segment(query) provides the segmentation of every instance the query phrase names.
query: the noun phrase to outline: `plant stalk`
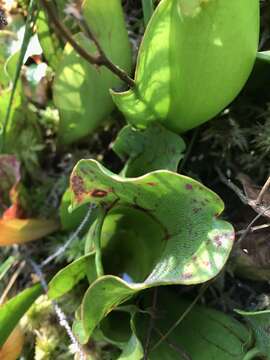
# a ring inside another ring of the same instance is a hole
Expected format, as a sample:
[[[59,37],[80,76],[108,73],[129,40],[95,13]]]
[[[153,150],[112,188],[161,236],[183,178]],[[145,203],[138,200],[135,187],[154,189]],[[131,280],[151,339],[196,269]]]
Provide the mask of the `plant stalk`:
[[[102,262],[102,258],[101,241],[101,233],[105,218],[106,214],[106,211],[102,208],[101,207],[97,220],[97,222],[94,234],[95,254],[95,264],[96,268],[97,276],[100,277],[104,275],[104,270]]]
[[[33,24],[35,20],[34,14],[36,9],[36,3],[34,0],[30,0],[28,15],[26,20],[25,29],[22,45],[15,73],[10,97],[6,114],[3,122],[1,134],[0,145],[0,154],[4,151],[6,140],[6,135],[10,119],[12,107],[19,79],[21,70],[26,52],[28,47],[28,45],[32,35],[32,30]]]

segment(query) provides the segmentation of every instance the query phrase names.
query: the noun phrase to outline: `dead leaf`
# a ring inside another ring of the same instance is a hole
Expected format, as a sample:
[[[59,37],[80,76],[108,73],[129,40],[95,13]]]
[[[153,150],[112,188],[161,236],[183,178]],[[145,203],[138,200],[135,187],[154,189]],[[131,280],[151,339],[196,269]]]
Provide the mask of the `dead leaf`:
[[[253,183],[253,182],[250,177],[244,174],[240,173],[237,177],[242,184],[246,197],[246,203],[253,208],[253,210],[260,214],[263,216],[270,218],[270,193],[269,188],[266,187],[262,195],[261,192],[264,187],[260,187]],[[269,180],[268,178],[267,183]]]
[[[253,233],[249,233],[243,240],[241,243],[241,247],[236,247],[232,258],[235,266],[235,270],[237,274],[244,278],[261,281],[270,281],[270,233],[269,229],[262,229],[264,230],[257,231]]]
[[[1,349],[0,347],[0,360],[14,360],[18,359],[22,351],[24,343],[24,337],[22,331],[20,327],[16,327],[9,337],[5,343]]]
[[[50,234],[55,231],[59,228],[59,224],[56,220],[36,219],[14,219],[8,220],[0,219],[0,247],[9,245],[20,244],[39,239]]]
[[[14,155],[0,155],[0,203],[2,208],[7,208],[10,204],[10,195],[13,188],[13,192],[21,179],[20,168],[20,163]]]

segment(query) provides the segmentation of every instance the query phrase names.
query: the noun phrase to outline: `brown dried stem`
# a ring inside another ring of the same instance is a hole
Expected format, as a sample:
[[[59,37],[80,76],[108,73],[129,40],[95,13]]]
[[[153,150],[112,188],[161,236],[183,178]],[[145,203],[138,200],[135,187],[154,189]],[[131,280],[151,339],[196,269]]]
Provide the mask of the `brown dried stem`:
[[[84,32],[94,43],[97,48],[98,52],[97,57],[91,54],[78,44],[71,33],[66,27],[58,18],[56,14],[56,10],[53,5],[51,1],[47,0],[39,0],[46,11],[50,19],[54,25],[55,29],[61,37],[67,41],[74,49],[77,53],[92,65],[103,66],[107,68],[116,75],[130,87],[134,87],[135,83],[133,79],[128,76],[128,74],[110,61],[104,52],[97,39],[92,32],[88,25],[85,21],[82,16],[75,17],[77,21],[79,21],[80,25],[84,30]]]

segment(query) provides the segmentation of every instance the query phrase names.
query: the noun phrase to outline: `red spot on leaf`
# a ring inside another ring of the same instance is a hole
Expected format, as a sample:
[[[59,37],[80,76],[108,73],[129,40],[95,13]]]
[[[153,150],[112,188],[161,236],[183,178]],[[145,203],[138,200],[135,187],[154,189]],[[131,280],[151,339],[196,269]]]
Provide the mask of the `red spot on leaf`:
[[[204,266],[205,265],[207,267],[211,266],[210,265],[210,262],[206,260],[205,260],[202,262]]]
[[[193,190],[193,185],[191,184],[186,184],[185,187],[187,190]]]
[[[157,186],[157,183],[153,182],[147,182],[146,184],[150,186]]]
[[[217,246],[217,247],[221,247],[222,245],[222,241],[221,236],[217,235],[214,237],[214,241]]]
[[[193,276],[194,275],[190,272],[186,272],[188,273],[183,273],[182,275],[182,279],[185,280],[191,279]]]
[[[75,175],[71,177],[71,187],[74,192],[74,193],[76,196],[80,195],[85,192],[84,183],[83,179],[79,176]]]
[[[90,196],[99,198],[103,198],[103,197],[107,196],[107,195],[109,191],[104,190],[100,189],[95,189],[90,192]]]

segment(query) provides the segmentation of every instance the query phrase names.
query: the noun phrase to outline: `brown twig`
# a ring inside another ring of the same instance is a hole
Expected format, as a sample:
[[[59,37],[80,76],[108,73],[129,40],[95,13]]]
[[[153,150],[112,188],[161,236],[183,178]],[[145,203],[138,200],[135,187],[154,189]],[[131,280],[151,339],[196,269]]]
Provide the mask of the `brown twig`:
[[[256,226],[252,226],[250,229],[250,231],[251,233],[259,231],[270,227],[270,226],[269,222],[268,224],[264,224]],[[246,230],[245,228],[244,230],[240,230],[236,232],[236,235],[242,235]]]
[[[127,73],[112,62],[110,60],[106,55],[97,39],[93,33],[85,20],[83,16],[80,17],[75,19],[79,22],[81,28],[87,37],[91,40],[92,40],[95,45],[96,46],[101,58],[101,65],[105,66],[106,67],[112,72],[117,75],[120,79],[128,84],[131,88],[135,86],[135,84],[134,80],[129,77]]]
[[[236,194],[242,202],[242,203],[251,207],[261,216],[261,215],[265,216],[269,218],[270,214],[267,211],[270,209],[261,203],[263,202],[259,202],[259,200],[261,201],[264,195],[270,184],[270,179],[269,182],[268,181],[268,179],[260,192],[258,197],[256,199],[252,199],[247,196],[234,184],[233,184],[231,180],[226,178],[219,168],[216,167],[216,170],[219,176],[221,182],[223,183],[235,192]]]
[[[216,170],[219,176],[221,182],[227,186],[232,190],[235,192],[235,193],[239,198],[242,202],[243,204],[248,205],[248,200],[247,198],[241,190],[234,184],[232,182],[229,178],[228,180],[217,166],[216,169]]]
[[[270,211],[270,206],[268,206],[264,211],[258,214],[253,219],[249,224],[245,230],[242,234],[237,242],[237,246],[240,246],[246,236],[247,236],[251,229],[253,225],[258,219],[264,215],[264,213],[268,211],[269,209]]]
[[[256,200],[256,202],[257,204],[261,204],[265,193],[269,188],[270,184],[270,175],[267,180],[263,186]]]
[[[1,296],[0,301],[0,305],[2,305],[4,303],[7,296],[11,289],[15,283],[17,279],[25,265],[25,261],[22,261],[17,269],[10,279],[8,284],[3,293]]]
[[[135,83],[133,79],[131,79],[125,71],[121,69],[110,61],[107,57],[96,38],[82,16],[76,16],[76,17],[72,14],[75,18],[81,25],[84,30],[85,34],[92,40],[97,48],[98,52],[97,57],[91,54],[78,44],[71,33],[66,27],[58,18],[56,14],[56,9],[52,7],[53,5],[50,1],[46,0],[40,0],[41,4],[47,12],[48,15],[54,25],[55,29],[59,34],[63,38],[73,47],[76,52],[92,65],[101,66],[106,67],[123,81],[128,84],[129,87],[134,87]]]

